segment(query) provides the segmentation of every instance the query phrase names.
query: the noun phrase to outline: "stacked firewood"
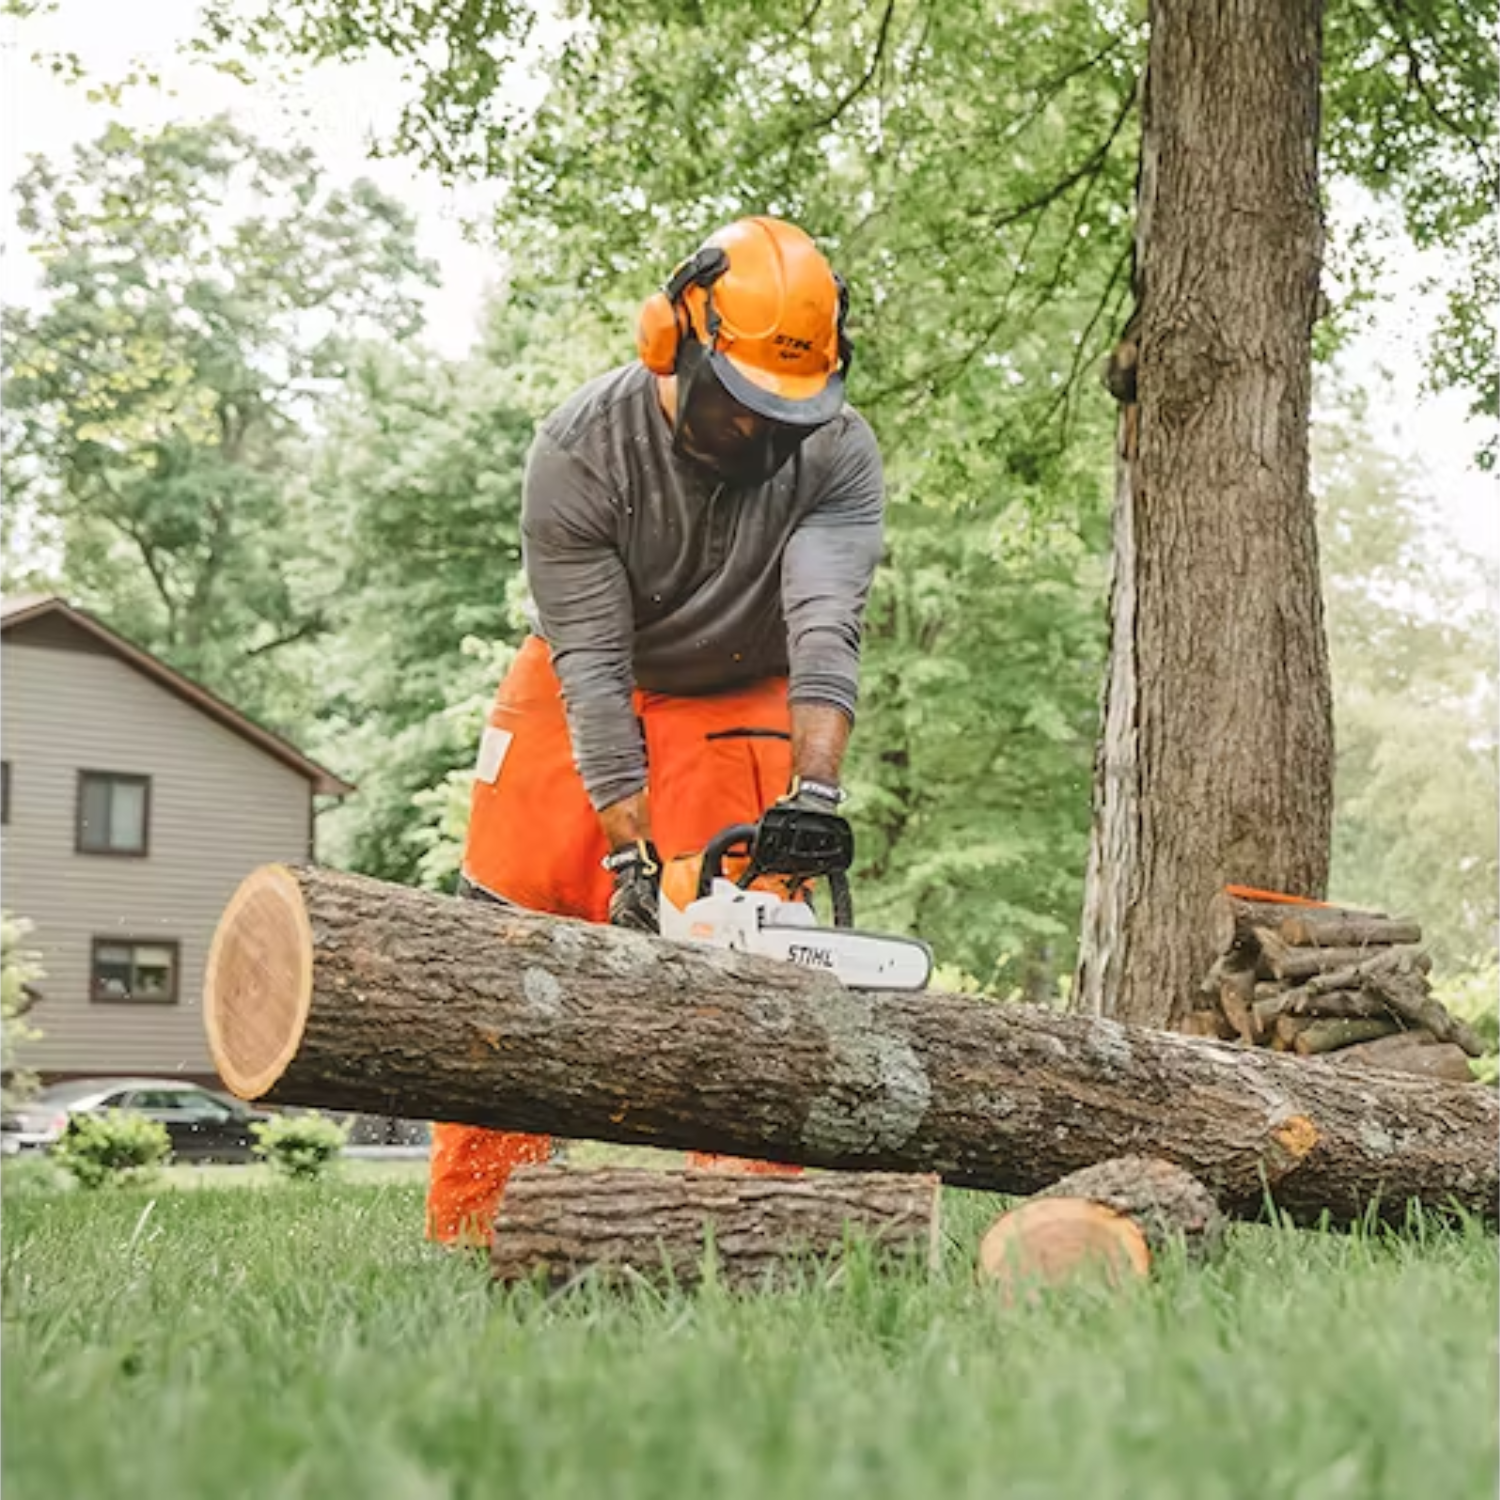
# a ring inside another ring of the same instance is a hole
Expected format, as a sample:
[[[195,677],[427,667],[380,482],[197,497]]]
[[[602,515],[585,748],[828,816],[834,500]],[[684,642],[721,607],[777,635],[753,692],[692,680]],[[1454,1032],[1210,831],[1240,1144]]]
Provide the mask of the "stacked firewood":
[[[1321,1056],[1341,1065],[1410,1072],[1457,1081],[1473,1079],[1465,1056],[1478,1057],[1484,1049],[1469,1025],[1451,1015],[1430,991],[1430,963],[1419,924],[1379,912],[1252,896],[1229,887],[1215,898],[1209,915],[1216,958],[1202,985],[1204,1004],[1189,1016],[1187,1030],[1306,1056]]]

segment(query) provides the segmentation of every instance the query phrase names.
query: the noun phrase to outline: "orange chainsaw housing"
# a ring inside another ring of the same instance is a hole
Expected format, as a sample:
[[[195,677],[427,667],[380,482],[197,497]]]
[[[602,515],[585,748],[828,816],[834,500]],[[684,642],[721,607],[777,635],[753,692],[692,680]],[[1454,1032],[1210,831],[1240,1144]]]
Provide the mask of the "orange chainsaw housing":
[[[607,851],[598,820],[576,771],[560,688],[545,642],[528,638],[497,692],[473,789],[463,864],[465,877],[486,892],[534,910],[597,922],[606,922],[613,879],[600,863]],[[770,679],[719,695],[691,698],[636,692],[635,706],[645,737],[653,838],[665,862],[664,895],[684,887],[695,895],[701,848],[730,823],[754,823],[791,781],[790,717],[785,679]],[[434,1127],[426,1232],[436,1241],[485,1243],[509,1174],[520,1163],[547,1160],[551,1138],[441,1122]],[[797,1169],[694,1153],[694,1166],[731,1162],[736,1170],[784,1172]]]
[[[662,872],[661,895],[681,912],[697,898],[704,857],[703,850],[666,859]],[[807,883],[794,877],[762,875],[750,881],[747,888],[774,894],[784,900],[805,900],[807,896]],[[723,859],[721,873],[724,878],[739,882],[749,861],[747,854],[731,854]]]

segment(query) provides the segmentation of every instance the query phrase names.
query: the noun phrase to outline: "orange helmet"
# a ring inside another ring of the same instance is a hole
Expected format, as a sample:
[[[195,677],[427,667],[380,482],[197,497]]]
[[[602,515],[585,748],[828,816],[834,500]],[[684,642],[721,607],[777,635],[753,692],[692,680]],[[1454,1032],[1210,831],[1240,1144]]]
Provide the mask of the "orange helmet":
[[[737,221],[714,233],[694,255],[677,267],[664,289],[646,300],[636,330],[641,361],[657,375],[675,374],[687,334],[701,346],[725,391],[745,407],[770,421],[800,428],[820,427],[838,413],[844,401],[844,377],[853,352],[843,329],[848,293],[810,237],[796,225],[763,215]]]

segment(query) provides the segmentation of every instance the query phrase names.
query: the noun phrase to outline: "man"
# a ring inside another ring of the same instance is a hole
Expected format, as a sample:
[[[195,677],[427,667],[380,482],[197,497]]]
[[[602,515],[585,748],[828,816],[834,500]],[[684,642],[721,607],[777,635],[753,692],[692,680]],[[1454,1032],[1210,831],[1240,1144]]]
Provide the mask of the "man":
[[[528,461],[523,500],[524,563],[539,625],[501,684],[479,750],[461,887],[465,894],[577,918],[657,932],[662,861],[698,849],[729,823],[754,823],[846,865],[852,845],[841,812],[840,772],[855,708],[862,613],[881,549],[884,495],[880,455],[869,425],[844,403],[851,348],[844,334],[845,290],[806,233],[772,217],[739,220],[713,235],[641,309],[637,361],[590,381],[541,424]],[[435,1127],[427,1233],[440,1240],[485,1239],[512,1167],[549,1156],[549,1139],[448,1124]]]

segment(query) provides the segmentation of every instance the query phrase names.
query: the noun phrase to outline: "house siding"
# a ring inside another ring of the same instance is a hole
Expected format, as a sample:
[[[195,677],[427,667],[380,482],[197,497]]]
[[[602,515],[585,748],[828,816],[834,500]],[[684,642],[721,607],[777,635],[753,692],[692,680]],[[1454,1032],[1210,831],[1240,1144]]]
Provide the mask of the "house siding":
[[[213,1074],[202,1023],[201,988],[207,951],[221,911],[243,877],[261,863],[309,858],[312,786],[305,778],[113,655],[8,639],[0,647],[0,754],[10,766],[10,818],[0,835],[0,902],[35,925],[27,944],[40,952],[45,974],[37,986],[43,998],[29,1017],[43,1037],[23,1048],[21,1062],[45,1074],[135,1072]],[[78,853],[75,847],[80,769],[150,776],[149,853],[143,857]],[[91,954],[96,937],[177,942],[181,958],[176,1004],[93,1004],[89,997]]]

